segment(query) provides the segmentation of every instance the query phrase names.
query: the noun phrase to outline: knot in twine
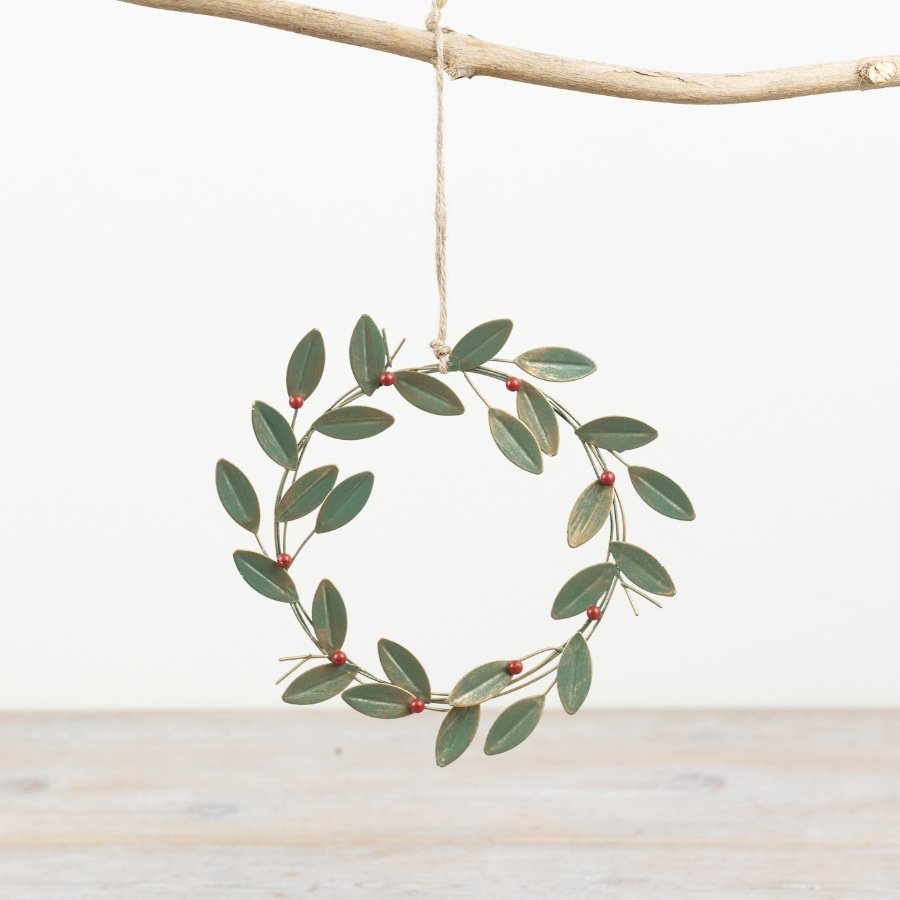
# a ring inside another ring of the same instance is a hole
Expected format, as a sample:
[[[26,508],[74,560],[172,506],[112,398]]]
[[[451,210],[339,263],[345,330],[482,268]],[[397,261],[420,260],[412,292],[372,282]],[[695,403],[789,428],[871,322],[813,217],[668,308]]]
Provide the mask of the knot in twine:
[[[436,98],[436,130],[435,134],[436,154],[435,226],[435,264],[439,302],[439,321],[437,337],[429,343],[438,361],[438,369],[443,375],[448,372],[450,348],[446,342],[447,330],[447,266],[446,262],[447,216],[445,188],[444,141],[444,121],[443,98],[445,65],[444,58],[444,33],[440,22],[442,10],[448,0],[432,0],[432,6],[425,23],[426,29],[434,34],[434,59]]]

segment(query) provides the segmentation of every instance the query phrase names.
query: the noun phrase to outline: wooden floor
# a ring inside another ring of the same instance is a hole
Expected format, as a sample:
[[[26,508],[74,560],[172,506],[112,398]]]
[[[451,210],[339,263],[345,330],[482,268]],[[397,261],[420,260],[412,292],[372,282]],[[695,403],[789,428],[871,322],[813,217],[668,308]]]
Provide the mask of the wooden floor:
[[[900,712],[582,712],[572,718],[549,715],[528,742],[505,756],[489,758],[474,750],[446,770],[432,763],[432,716],[383,723],[354,714],[287,708],[269,713],[232,712],[0,714],[0,898],[254,898],[258,897],[381,898],[727,898],[900,899]]]

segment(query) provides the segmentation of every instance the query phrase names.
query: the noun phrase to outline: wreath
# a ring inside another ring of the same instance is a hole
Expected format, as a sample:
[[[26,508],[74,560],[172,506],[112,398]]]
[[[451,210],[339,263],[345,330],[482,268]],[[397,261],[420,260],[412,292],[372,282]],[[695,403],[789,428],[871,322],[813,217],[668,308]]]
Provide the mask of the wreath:
[[[348,350],[355,385],[322,412],[298,438],[297,416],[319,385],[326,361],[322,333],[312,329],[297,345],[288,363],[286,381],[291,420],[263,401],[252,405],[252,428],[262,449],[282,471],[275,499],[273,522],[274,555],[269,555],[260,536],[261,516],[257,494],[244,472],[223,458],[216,466],[216,486],[221,503],[234,521],[255,536],[260,551],[238,550],[233,554],[237,569],[249,586],[265,597],[288,604],[314,648],[312,653],[280,659],[294,663],[279,683],[310,663],[283,691],[288,704],[311,705],[340,695],[350,707],[368,716],[393,720],[429,710],[443,714],[434,750],[439,767],[460,758],[476,737],[482,705],[539,684],[538,692],[512,702],[496,718],[485,737],[484,752],[493,756],[518,746],[535,730],[554,686],[564,711],[573,715],[585,701],[593,678],[589,642],[618,587],[636,610],[635,594],[660,606],[658,598],[675,595],[675,585],[667,571],[651,553],[627,541],[625,517],[610,460],[623,465],[638,496],[654,510],[673,519],[690,520],[696,516],[689,498],[673,480],[653,469],[628,463],[621,454],[652,442],[658,433],[642,421],[622,416],[606,416],[581,423],[570,411],[530,381],[495,367],[514,366],[528,377],[547,382],[569,382],[588,376],[597,368],[587,356],[567,348],[541,347],[508,359],[498,358],[512,332],[511,320],[493,320],[470,330],[452,349],[446,369],[459,375],[487,407],[489,431],[502,456],[528,473],[541,474],[544,458],[557,454],[562,422],[582,445],[593,474],[590,482],[577,498],[568,517],[567,542],[573,548],[585,544],[609,525],[609,540],[604,560],[571,575],[553,600],[549,615],[555,619],[582,617],[581,625],[565,642],[510,659],[488,661],[463,674],[449,692],[433,691],[425,668],[409,649],[385,637],[376,647],[384,678],[346,653],[348,617],[344,600],[332,580],[321,580],[308,609],[290,576],[290,566],[313,536],[338,530],[359,515],[371,496],[375,475],[365,470],[338,481],[338,466],[326,465],[301,473],[304,455],[315,434],[347,442],[374,437],[395,423],[390,413],[356,401],[390,387],[415,408],[434,415],[455,416],[465,412],[458,395],[440,378],[438,364],[395,370],[393,363],[404,341],[390,353],[385,332],[364,314],[354,328]],[[499,380],[516,396],[516,416],[491,404],[476,385],[476,379]],[[288,525],[316,512],[315,525],[293,553],[288,552]]]

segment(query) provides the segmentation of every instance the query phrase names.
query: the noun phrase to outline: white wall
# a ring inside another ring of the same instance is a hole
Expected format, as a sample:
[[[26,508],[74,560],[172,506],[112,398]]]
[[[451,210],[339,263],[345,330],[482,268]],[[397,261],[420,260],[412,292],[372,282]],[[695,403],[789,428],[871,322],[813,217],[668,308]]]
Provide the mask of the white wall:
[[[367,311],[408,342],[403,364],[427,363],[435,313],[431,252],[433,81],[420,63],[243,25],[107,3],[52,2],[5,9],[0,37],[4,137],[0,150],[3,442],[0,707],[279,706],[277,657],[305,647],[288,609],[253,595],[233,570],[231,550],[249,543],[218,506],[211,474],[222,454],[242,465],[268,497],[276,474],[256,446],[248,422],[252,400],[282,401],[283,366],[297,338],[315,325],[327,335],[331,365],[309,414],[350,383],[344,347],[355,319]],[[595,703],[606,705],[868,705],[900,702],[896,560],[900,440],[897,409],[897,148],[900,143],[900,89],[731,108],[664,107],[485,80],[450,84],[447,91],[453,336],[490,317],[514,318],[513,350],[552,342],[581,348],[599,361],[598,375],[556,393],[584,417],[622,412],[654,423],[661,439],[632,457],[671,474],[690,491],[700,515],[692,525],[662,520],[625,490],[633,538],[666,562],[680,589],[662,612],[646,604],[635,620],[621,597],[597,635]],[[588,478],[583,459],[571,443],[540,480],[513,469],[494,450],[477,400],[462,420],[436,420],[379,397],[400,419],[384,436],[355,446],[320,441],[313,459],[377,472],[370,508],[342,532],[314,541],[297,581],[307,594],[323,574],[336,580],[351,607],[351,652],[375,662],[374,643],[383,633],[414,647],[442,686],[483,658],[518,655],[569,632],[547,615],[556,588],[601,549],[565,547],[566,510]],[[453,2],[445,23],[489,39],[582,57],[696,71],[761,68],[898,51],[900,8],[881,3],[763,1],[744,8],[713,2],[621,4]],[[429,4],[341,0],[341,9],[417,24]]]

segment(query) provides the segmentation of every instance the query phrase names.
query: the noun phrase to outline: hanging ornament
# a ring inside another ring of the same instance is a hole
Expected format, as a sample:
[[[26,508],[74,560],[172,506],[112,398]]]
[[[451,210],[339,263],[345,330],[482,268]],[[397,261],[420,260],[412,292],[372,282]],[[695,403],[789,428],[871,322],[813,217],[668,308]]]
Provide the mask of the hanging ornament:
[[[566,536],[569,547],[581,547],[609,526],[609,542],[598,562],[569,576],[549,606],[552,619],[581,618],[579,626],[565,642],[508,658],[487,662],[462,675],[449,691],[433,691],[425,668],[410,650],[386,638],[378,642],[377,653],[385,677],[375,673],[364,654],[348,645],[348,614],[343,597],[332,580],[322,579],[309,606],[299,595],[289,570],[311,538],[341,529],[364,511],[373,490],[374,473],[362,470],[340,480],[336,464],[301,471],[309,443],[319,435],[332,440],[356,441],[375,437],[396,423],[391,415],[366,401],[384,390],[396,390],[412,407],[437,416],[459,416],[465,411],[459,396],[438,374],[439,363],[397,370],[384,333],[366,314],[359,319],[350,340],[349,359],[356,385],[319,413],[298,437],[298,419],[319,384],[325,365],[325,345],[319,330],[310,331],[298,344],[286,369],[288,404],[294,411],[290,421],[273,407],[259,401],[252,407],[252,425],[260,447],[282,471],[274,503],[274,558],[267,554],[260,536],[260,505],[249,479],[232,463],[220,459],[215,476],[219,496],[229,516],[255,536],[261,552],[238,549],[233,558],[243,579],[262,596],[288,604],[312,645],[311,653],[281,659],[295,663],[281,681],[305,667],[284,691],[283,700],[296,705],[316,704],[340,694],[350,707],[375,718],[400,718],[430,710],[446,714],[437,734],[436,761],[443,767],[458,758],[475,738],[482,704],[532,687],[538,692],[511,703],[490,727],[483,749],[491,755],[508,751],[526,739],[538,724],[548,695],[554,688],[565,711],[572,715],[582,706],[590,687],[592,668],[588,644],[618,587],[635,608],[635,595],[655,603],[676,592],[671,577],[655,556],[629,541],[612,462],[622,465],[639,497],[657,512],[674,519],[693,520],[695,511],[683,490],[672,479],[650,468],[628,464],[623,454],[653,442],[658,432],[638,419],[610,415],[583,422],[531,380],[499,369],[513,365],[530,378],[548,382],[569,382],[593,374],[596,365],[579,351],[545,346],[524,352],[512,359],[499,359],[513,328],[510,320],[489,321],[471,330],[449,351],[446,367],[486,405],[488,431],[503,457],[528,473],[541,474],[545,458],[557,455],[563,431],[572,433],[585,452],[591,478],[570,509]],[[515,395],[516,416],[487,400],[487,385],[497,380]],[[293,552],[289,552],[288,525],[315,513],[315,524]]]
[[[313,647],[311,652],[281,659],[294,664],[279,682],[301,670],[284,691],[283,700],[294,705],[312,705],[340,695],[351,708],[374,718],[395,719],[430,711],[444,714],[437,732],[435,757],[441,767],[459,758],[476,737],[482,705],[531,688],[531,693],[508,704],[487,732],[483,750],[493,756],[520,745],[538,726],[547,698],[554,688],[564,710],[573,715],[586,699],[593,678],[589,642],[619,588],[637,614],[636,596],[660,606],[659,598],[675,594],[674,582],[654,555],[629,541],[613,463],[623,467],[639,497],[657,512],[674,519],[691,520],[695,514],[689,498],[674,481],[653,469],[629,464],[622,454],[655,441],[658,432],[639,420],[611,414],[583,423],[533,381],[570,382],[593,374],[596,365],[585,355],[562,347],[541,347],[501,359],[514,325],[505,318],[472,328],[451,348],[447,343],[446,213],[443,144],[443,33],[439,18],[445,0],[435,0],[426,25],[434,35],[437,99],[435,224],[435,257],[440,311],[438,334],[431,344],[437,363],[396,370],[393,364],[404,341],[391,353],[385,332],[366,314],[358,320],[349,342],[349,363],[356,385],[315,415],[304,431],[297,426],[321,380],[325,364],[325,343],[318,329],[310,331],[299,343],[288,362],[286,384],[290,421],[275,408],[260,401],[252,407],[252,428],[263,451],[282,471],[274,503],[274,554],[269,556],[262,541],[260,505],[254,488],[238,467],[223,459],[216,465],[217,494],[231,518],[255,536],[259,550],[236,550],[235,566],[249,586],[267,598],[288,604]],[[545,458],[557,455],[563,429],[583,446],[591,477],[569,512],[566,538],[570,547],[580,547],[608,528],[608,544],[596,563],[568,576],[549,605],[552,619],[580,619],[578,627],[566,641],[514,656],[486,662],[463,674],[449,691],[433,690],[425,667],[409,649],[384,637],[376,649],[384,677],[375,672],[365,653],[348,642],[348,611],[337,585],[325,577],[310,600],[301,598],[289,571],[312,537],[336,531],[354,520],[367,506],[374,486],[374,473],[362,470],[342,479],[335,464],[303,471],[304,456],[314,437],[351,442],[375,437],[395,424],[393,416],[366,401],[384,390],[394,390],[415,409],[438,416],[463,415],[465,406],[447,381],[460,379],[486,407],[488,431],[503,457],[527,473],[541,474]],[[486,399],[492,381],[499,381],[515,398],[515,415]],[[288,541],[289,524],[315,514],[315,524],[292,553]]]

